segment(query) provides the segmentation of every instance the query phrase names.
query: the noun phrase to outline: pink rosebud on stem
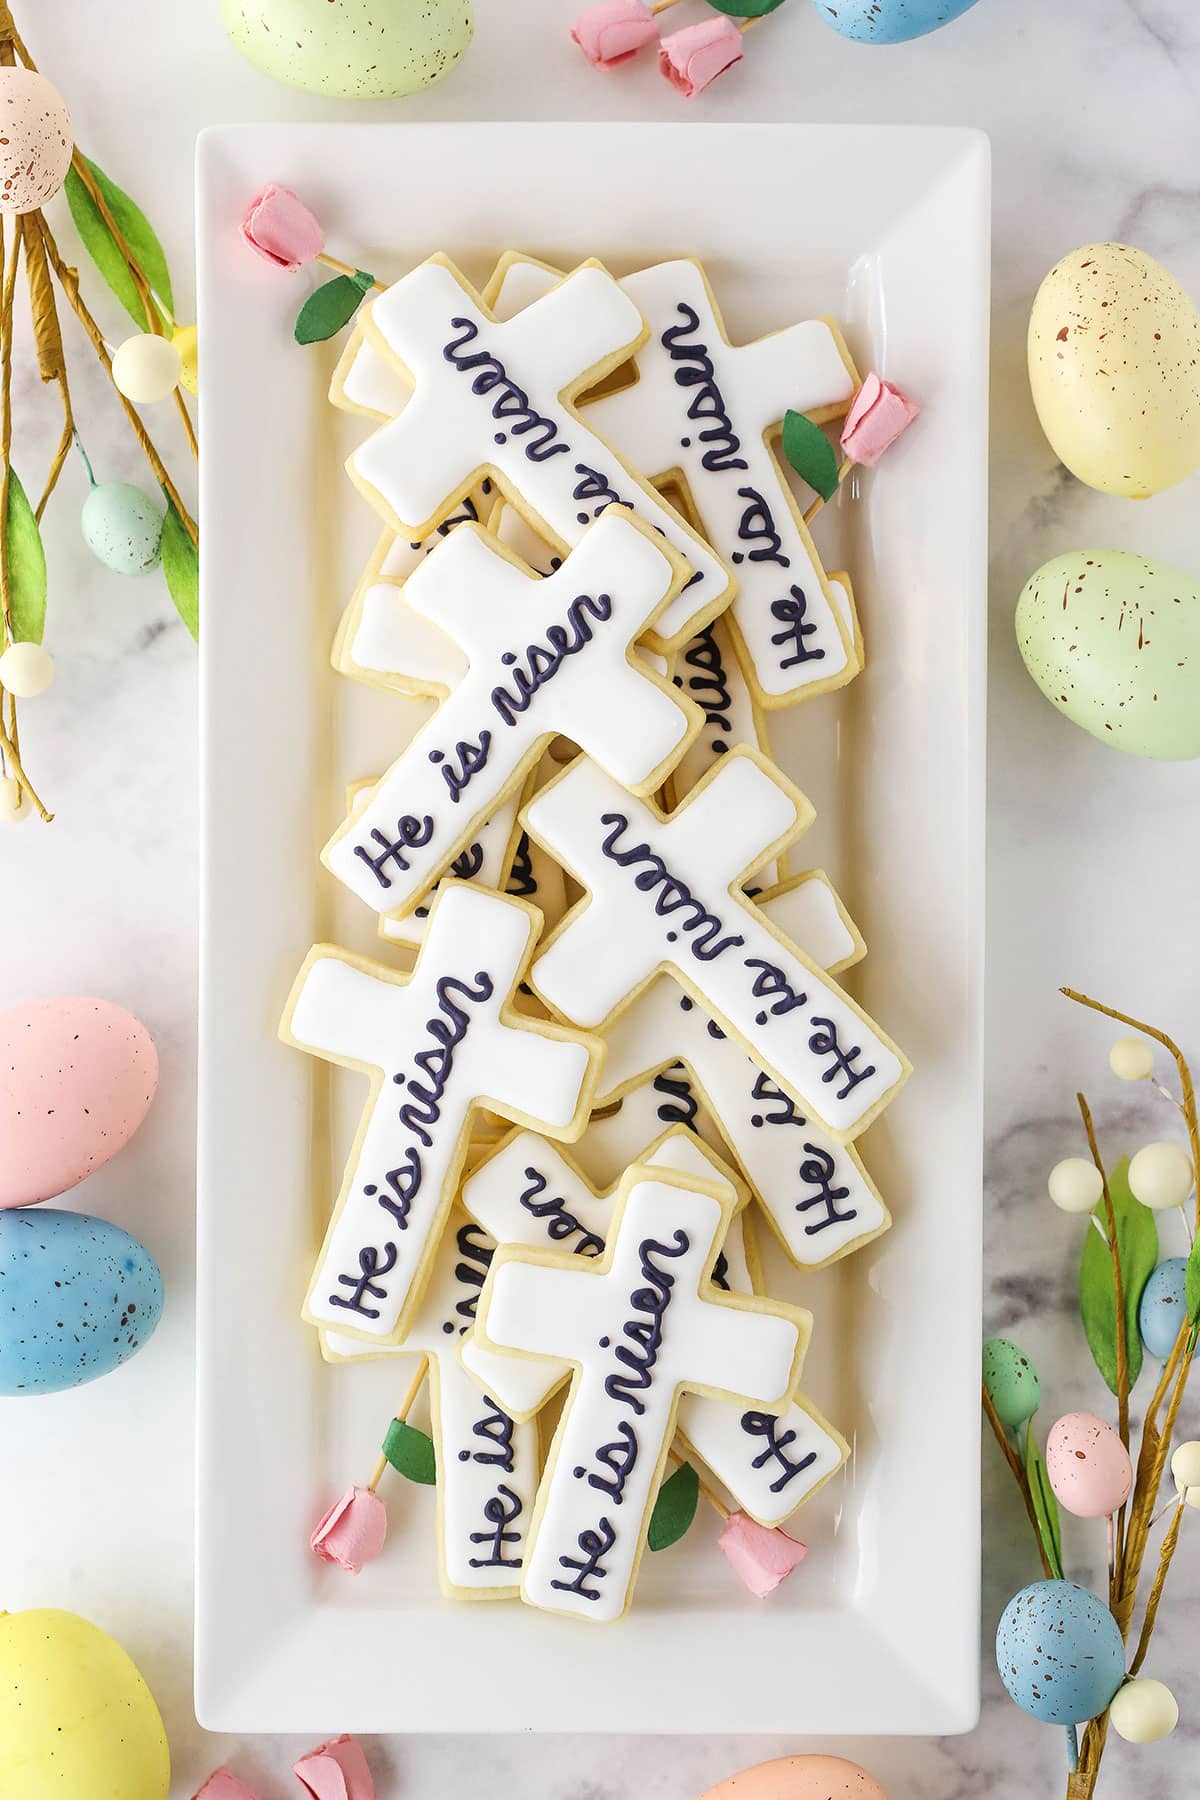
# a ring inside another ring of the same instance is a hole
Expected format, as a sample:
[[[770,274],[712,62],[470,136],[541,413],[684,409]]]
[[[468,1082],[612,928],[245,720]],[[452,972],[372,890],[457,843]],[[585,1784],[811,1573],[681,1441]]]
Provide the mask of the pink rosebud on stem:
[[[845,420],[840,441],[843,450],[854,462],[871,467],[919,415],[921,408],[898,389],[875,373],[869,373],[856,395]]]
[[[257,1800],[257,1795],[227,1768],[220,1768],[211,1775],[197,1794],[193,1796],[193,1800]]]
[[[243,238],[257,254],[281,269],[292,274],[313,260],[324,248],[323,231],[318,221],[294,192],[274,184],[267,184],[250,203],[241,225]]]
[[[571,36],[593,66],[605,70],[614,68],[629,60],[646,45],[658,39],[659,29],[647,0],[601,0],[580,15],[571,31]]]
[[[306,1754],[293,1766],[295,1775],[314,1800],[376,1800],[376,1790],[363,1751],[353,1738],[344,1734]]]
[[[744,1583],[758,1598],[765,1598],[797,1567],[807,1554],[807,1546],[778,1528],[771,1529],[760,1525],[741,1512],[732,1512],[725,1523],[718,1539],[719,1547]]]
[[[681,29],[662,38],[659,50],[659,70],[687,98],[695,97],[720,75],[740,61],[744,54],[742,33],[729,17],[722,15]]]
[[[313,1551],[325,1561],[335,1563],[348,1572],[356,1574],[382,1550],[386,1537],[387,1520],[385,1505],[370,1488],[352,1487],[322,1518],[312,1533],[310,1544]]]

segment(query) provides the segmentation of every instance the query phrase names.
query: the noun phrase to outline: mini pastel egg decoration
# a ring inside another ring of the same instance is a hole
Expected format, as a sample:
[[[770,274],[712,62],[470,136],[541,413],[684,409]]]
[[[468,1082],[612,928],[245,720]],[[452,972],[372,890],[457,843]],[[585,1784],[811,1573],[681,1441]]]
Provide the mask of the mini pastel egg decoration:
[[[421,0],[421,4],[380,6],[377,0],[221,0],[221,18],[232,43],[249,62],[274,81],[309,92],[354,100],[402,96],[428,86],[449,72],[466,52],[474,32],[473,0]]]
[[[1186,1281],[1187,1258],[1180,1256],[1166,1259],[1158,1264],[1149,1276],[1140,1298],[1138,1316],[1139,1331],[1146,1351],[1164,1362],[1170,1355],[1187,1312]]]
[[[983,1351],[983,1384],[1001,1422],[1011,1429],[1016,1429],[1034,1416],[1040,1403],[1040,1385],[1036,1370],[1027,1355],[1009,1340],[997,1337],[985,1343]]]
[[[25,214],[44,206],[62,187],[72,160],[73,134],[69,112],[60,94],[43,75],[19,65],[0,67],[0,214]]]
[[[80,519],[83,538],[93,555],[108,568],[123,575],[135,576],[151,572],[161,562],[161,543],[166,507],[143,490],[129,483],[113,481],[94,485],[85,500]]]
[[[1176,485],[1200,466],[1200,316],[1189,295],[1168,271],[1143,251],[1117,242],[1086,245],[1062,259],[1046,276],[1033,303],[1028,334],[1028,366],[1033,397],[1040,424],[1055,454],[1081,481],[1104,492],[1142,499]]]
[[[1018,646],[1028,672],[1045,697],[1066,717],[1100,740],[1136,756],[1165,760],[1189,760],[1200,756],[1200,582],[1172,566],[1122,551],[1090,549],[1063,554],[1042,565],[1030,578],[1018,599],[1015,623]]]
[[[6,1800],[135,1800],[166,1800],[170,1783],[169,1749],[161,1715],[145,1680],[124,1650],[108,1635],[87,1620],[62,1610],[36,1609],[0,1615],[0,1792]]]
[[[154,1096],[158,1078],[158,1056],[147,1028],[123,1007],[94,997],[62,996],[0,1011],[0,1145],[0,1208],[26,1207],[66,1192],[114,1156],[140,1126]]]
[[[1157,1742],[1170,1735],[1178,1724],[1179,1708],[1174,1696],[1164,1683],[1150,1677],[1138,1677],[1127,1682],[1115,1696],[1110,1709],[1109,1722],[1118,1735],[1130,1743],[1141,1744]]]
[[[1124,1677],[1124,1648],[1117,1624],[1108,1608],[1092,1592],[1065,1580],[1043,1580],[1020,1590],[1007,1605],[997,1630],[996,1651],[998,1669],[1008,1693],[1018,1706],[1040,1722],[1072,1726],[1097,1716],[1107,1708]]]
[[[163,1305],[163,1282],[156,1261],[138,1240],[114,1224],[85,1214],[46,1208],[0,1211],[0,1283],[5,1305],[0,1310],[0,1396],[15,1397],[60,1392],[104,1376],[134,1356],[156,1329]]]
[[[1133,1471],[1129,1453],[1122,1440],[1107,1422],[1087,1412],[1074,1412],[1057,1419],[1047,1438],[1045,1454],[1046,1470],[1056,1498],[1072,1515],[1083,1518],[1109,1518],[1126,1502],[1133,1485]]]
[[[784,1757],[759,1764],[726,1779],[706,1791],[700,1800],[887,1800],[884,1791],[875,1778],[860,1766],[839,1757],[819,1753]]]
[[[977,0],[812,0],[819,15],[841,35],[855,41],[873,44],[893,44],[905,42],[927,35],[954,21],[971,9]]]

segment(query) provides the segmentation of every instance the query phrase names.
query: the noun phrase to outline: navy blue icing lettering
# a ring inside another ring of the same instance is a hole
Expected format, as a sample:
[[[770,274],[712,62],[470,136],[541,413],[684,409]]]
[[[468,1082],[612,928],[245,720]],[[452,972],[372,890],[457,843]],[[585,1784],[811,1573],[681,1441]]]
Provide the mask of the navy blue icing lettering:
[[[853,1066],[863,1052],[860,1045],[844,1050],[839,1039],[836,1024],[830,1019],[813,1015],[809,1021],[815,1029],[808,1041],[808,1048],[819,1056],[833,1057],[830,1066],[822,1071],[821,1079],[824,1084],[844,1078],[844,1085],[836,1091],[835,1097],[839,1100],[847,1098],[856,1086],[876,1074],[875,1065],[860,1069]]]
[[[686,681],[686,692],[696,700],[703,710],[708,731],[713,734],[711,745],[714,754],[722,754],[728,748],[719,735],[732,736],[733,726],[730,715],[733,702],[719,646],[710,623],[685,648],[683,660],[686,668],[692,671]],[[676,676],[676,685],[684,685],[680,677]]]
[[[776,529],[772,511],[765,497],[751,485],[737,489],[738,496],[748,502],[741,515],[737,532],[739,540],[754,546],[745,552],[733,552],[731,559],[735,564],[747,560],[753,563],[769,562],[783,568],[790,568],[790,559],[781,552],[781,537]]]
[[[517,897],[528,898],[535,896],[539,890],[534,872],[532,853],[528,835],[523,829],[518,839],[506,887],[506,892]]]
[[[642,1275],[648,1285],[636,1288],[629,1299],[631,1309],[645,1317],[626,1321],[622,1328],[622,1336],[637,1347],[631,1350],[626,1344],[615,1345],[613,1356],[629,1373],[612,1373],[605,1378],[604,1387],[609,1397],[629,1407],[640,1417],[645,1413],[645,1405],[638,1392],[651,1388],[654,1369],[663,1339],[663,1320],[670,1303],[675,1278],[671,1270],[660,1269],[653,1258],[676,1259],[687,1254],[691,1242],[686,1232],[678,1228],[673,1234],[673,1246],[652,1238],[643,1240],[639,1246],[639,1262]]]
[[[632,1426],[625,1420],[617,1426],[618,1436],[615,1442],[603,1445],[595,1452],[595,1460],[607,1473],[602,1474],[577,1466],[573,1472],[576,1479],[586,1479],[588,1485],[608,1495],[616,1506],[622,1505],[626,1484],[637,1463],[639,1452],[638,1440]]]
[[[753,1127],[760,1128],[765,1125],[794,1125],[802,1127],[807,1126],[807,1119],[797,1111],[793,1101],[763,1072],[756,1075],[751,1092],[751,1099],[778,1105],[780,1110],[773,1112],[762,1111],[753,1114],[750,1121]]]
[[[835,1224],[848,1223],[857,1218],[857,1209],[853,1207],[844,1212],[838,1211],[837,1202],[848,1199],[851,1191],[849,1187],[835,1184],[835,1159],[829,1152],[807,1141],[803,1146],[808,1158],[800,1164],[798,1172],[800,1180],[817,1190],[796,1204],[795,1211],[805,1213],[815,1207],[824,1208],[823,1215],[804,1225],[805,1235],[815,1235]]]
[[[398,1252],[395,1245],[389,1242],[383,1246],[383,1253],[387,1260],[380,1262],[380,1251],[374,1246],[364,1246],[359,1253],[359,1277],[339,1274],[337,1281],[351,1290],[350,1298],[335,1294],[328,1295],[329,1305],[359,1314],[368,1319],[378,1319],[380,1309],[367,1306],[364,1298],[381,1299],[386,1297],[386,1288],[377,1284],[377,1278],[387,1274],[395,1267]]]
[[[397,818],[396,837],[390,841],[377,827],[371,830],[370,837],[380,847],[374,858],[365,846],[356,845],[353,852],[371,868],[382,888],[389,889],[392,884],[383,866],[391,861],[399,872],[407,872],[411,866],[404,854],[406,850],[427,845],[433,835],[434,821],[429,814],[420,819],[410,815],[403,815]]]
[[[453,754],[456,763],[451,762],[441,749],[429,752],[429,761],[437,766],[447,786],[452,803],[456,804],[474,776],[487,765],[493,733],[485,729],[481,731],[477,745],[461,740],[455,744]]]
[[[807,995],[796,991],[791,986],[780,967],[760,958],[745,959],[745,968],[758,970],[752,988],[752,998],[768,998],[772,1000],[770,1007],[756,1015],[756,1023],[761,1026],[767,1024],[769,1017],[785,1014],[807,1003]]]
[[[729,1262],[725,1252],[721,1251],[718,1255],[710,1278],[713,1285],[727,1293],[732,1292],[729,1277]]]
[[[472,1424],[472,1435],[484,1441],[489,1449],[469,1448],[459,1452],[459,1462],[500,1467],[505,1473],[512,1474],[514,1470],[513,1421],[490,1396],[484,1395],[484,1401],[490,1411]]]
[[[657,1074],[652,1081],[652,1091],[665,1097],[656,1108],[656,1116],[666,1125],[681,1123],[696,1133],[699,1104],[688,1080],[682,1063],[675,1063]]]
[[[592,621],[603,624],[612,618],[613,604],[609,594],[595,596],[579,595],[567,607],[567,626],[554,622],[545,631],[549,647],[534,644],[525,647],[525,667],[518,667],[515,652],[505,652],[500,660],[511,668],[511,688],[499,684],[491,690],[491,704],[505,725],[515,726],[517,716],[527,712],[535,693],[557,675],[565,659],[578,653],[593,640]]]
[[[807,620],[807,599],[803,589],[793,583],[790,589],[790,598],[781,598],[772,602],[770,610],[773,617],[782,622],[782,629],[771,636],[771,643],[776,646],[793,645],[792,654],[780,658],[779,667],[783,669],[825,658],[824,648],[810,648],[803,641],[817,632],[816,623]]]
[[[452,1320],[445,1323],[442,1330],[447,1334],[464,1334],[474,1321],[480,1292],[495,1251],[487,1236],[474,1223],[467,1223],[459,1228],[456,1234],[456,1244],[461,1260],[455,1264],[454,1273],[455,1279],[466,1292],[456,1303],[454,1310],[460,1323],[456,1326]]]
[[[675,367],[672,374],[678,387],[696,389],[687,407],[687,417],[692,421],[706,420],[710,422],[698,435],[699,442],[711,446],[701,454],[702,467],[711,472],[749,469],[748,463],[737,454],[741,447],[715,376],[715,370],[706,344],[698,339],[685,343],[686,334],[699,331],[700,316],[683,301],[675,307],[682,323],[664,329],[660,339]]]
[[[770,1493],[781,1493],[795,1477],[809,1468],[816,1460],[816,1453],[811,1451],[796,1462],[787,1455],[788,1448],[798,1440],[795,1429],[780,1430],[780,1420],[773,1415],[756,1411],[748,1411],[741,1416],[741,1427],[748,1436],[764,1439],[765,1447],[752,1461],[752,1468],[759,1469],[774,1463],[781,1472],[770,1484]]]
[[[483,1516],[492,1529],[469,1532],[469,1542],[474,1545],[488,1545],[490,1553],[484,1557],[470,1557],[467,1565],[474,1569],[494,1567],[517,1569],[522,1567],[522,1557],[505,1556],[505,1547],[520,1543],[521,1531],[508,1529],[521,1515],[523,1507],[519,1496],[504,1483],[500,1483],[495,1494],[486,1501],[483,1508]]]
[[[362,1192],[368,1197],[375,1199],[377,1205],[390,1214],[400,1230],[407,1230],[412,1200],[419,1188],[421,1177],[421,1162],[415,1148],[409,1147],[401,1164],[385,1173],[384,1182],[391,1195],[383,1193],[375,1183],[365,1183]]]
[[[671,874],[663,860],[645,842],[628,848],[617,848],[618,841],[630,827],[627,815],[613,812],[602,815],[600,824],[611,827],[601,846],[603,855],[625,868],[640,864],[647,865],[634,878],[634,886],[643,893],[659,889],[654,901],[654,912],[662,918],[683,912],[680,927],[689,935],[688,950],[700,961],[711,962],[730,948],[744,944],[744,938],[735,934],[722,936],[723,921],[705,908],[681,879]]]
[[[562,1569],[576,1572],[570,1582],[552,1578],[550,1585],[551,1589],[575,1594],[591,1602],[602,1596],[599,1587],[588,1588],[587,1581],[605,1578],[609,1571],[603,1567],[603,1559],[612,1548],[616,1540],[616,1533],[608,1518],[601,1517],[595,1530],[589,1528],[579,1533],[576,1542],[581,1555],[578,1559],[561,1554],[558,1560]]]
[[[469,319],[455,316],[449,323],[462,335],[443,346],[443,357],[461,373],[477,370],[471,381],[471,391],[478,396],[492,395],[491,416],[506,429],[495,434],[497,443],[504,443],[508,436],[529,439],[520,446],[529,460],[542,463],[554,455],[569,453],[569,446],[559,440],[558,424],[537,411],[522,388],[512,379],[499,359],[485,350],[465,354],[465,346],[478,340],[479,328]]]
[[[472,880],[482,869],[484,854],[482,844],[474,842],[456,856],[451,864],[449,873],[454,877],[465,880]],[[414,917],[419,920],[424,920],[429,916],[430,906],[423,904],[414,909]],[[434,887],[434,893],[440,885],[440,881]]]
[[[622,503],[620,495],[600,471],[581,462],[574,465],[575,473],[582,477],[572,490],[572,498],[579,502],[598,502],[592,509],[591,517],[598,517],[608,504]],[[588,511],[581,511],[577,516],[577,521],[582,524],[588,522]]]
[[[438,1005],[444,1017],[427,1019],[425,1028],[437,1047],[418,1051],[412,1060],[425,1078],[423,1082],[409,1076],[406,1087],[407,1100],[398,1110],[398,1118],[426,1149],[433,1147],[430,1129],[440,1118],[440,1103],[453,1070],[455,1048],[466,1037],[472,1017],[453,997],[475,1004],[486,1002],[494,995],[494,985],[485,971],[476,971],[473,987],[454,976],[440,977],[434,986]],[[397,1085],[405,1085],[405,1076],[399,1074],[393,1078]]]
[[[563,1200],[557,1197],[539,1198],[546,1192],[548,1185],[546,1178],[535,1167],[527,1166],[523,1174],[529,1185],[519,1194],[519,1204],[533,1217],[543,1222],[548,1238],[558,1244],[577,1238],[570,1246],[574,1254],[591,1257],[601,1254],[605,1248],[603,1240],[585,1229],[577,1218],[567,1209]]]

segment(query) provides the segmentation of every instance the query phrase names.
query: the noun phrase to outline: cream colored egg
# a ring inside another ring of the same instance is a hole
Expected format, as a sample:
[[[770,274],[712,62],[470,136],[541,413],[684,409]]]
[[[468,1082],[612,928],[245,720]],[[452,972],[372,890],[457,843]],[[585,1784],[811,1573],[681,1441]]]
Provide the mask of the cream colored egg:
[[[1047,275],[1034,301],[1028,333],[1028,361],[1033,398],[1043,430],[1057,456],[1082,482],[1105,492],[1141,499],[1179,483],[1200,465],[1200,317],[1189,295],[1168,271],[1144,252],[1119,243],[1087,245],[1064,258]]]
[[[18,66],[0,68],[0,213],[25,214],[42,206],[60,191],[71,163],[73,144],[72,124],[65,102],[53,85],[37,72]]]

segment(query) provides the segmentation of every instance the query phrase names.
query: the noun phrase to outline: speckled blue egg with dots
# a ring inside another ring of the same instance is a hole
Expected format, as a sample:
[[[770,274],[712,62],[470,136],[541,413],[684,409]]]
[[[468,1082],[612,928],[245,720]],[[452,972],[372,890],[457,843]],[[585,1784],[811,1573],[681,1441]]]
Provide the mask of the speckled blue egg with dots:
[[[957,19],[975,4],[977,0],[813,0],[814,8],[840,34],[855,41],[876,44],[891,44],[905,42],[924,36]]]
[[[143,575],[157,568],[161,560],[161,543],[166,507],[152,496],[131,484],[115,481],[93,486],[81,511],[81,531],[88,548],[110,570],[128,576]]]
[[[1106,1709],[1124,1679],[1124,1646],[1114,1617],[1098,1596],[1072,1582],[1048,1579],[1027,1586],[1011,1599],[1000,1621],[996,1641],[997,1667],[1010,1697],[1031,1716],[1045,1723],[1072,1725],[1093,1718]]]
[[[1186,1257],[1174,1257],[1160,1262],[1152,1272],[1145,1285],[1139,1305],[1139,1329],[1146,1351],[1163,1361],[1169,1357],[1186,1314]]]
[[[34,1395],[63,1391],[105,1375],[133,1356],[155,1330],[163,1306],[163,1283],[158,1266],[143,1244],[118,1226],[84,1214],[37,1207],[0,1211],[0,1397]]]

